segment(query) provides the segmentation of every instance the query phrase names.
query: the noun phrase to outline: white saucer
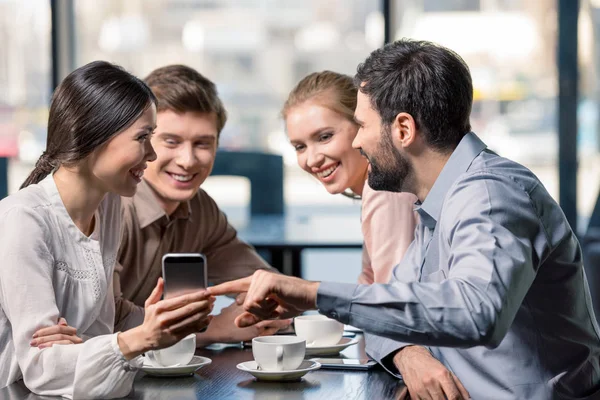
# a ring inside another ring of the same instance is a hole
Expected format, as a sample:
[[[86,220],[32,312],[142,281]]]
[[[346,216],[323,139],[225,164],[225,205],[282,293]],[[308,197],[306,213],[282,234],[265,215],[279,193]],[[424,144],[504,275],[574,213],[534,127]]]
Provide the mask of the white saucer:
[[[238,369],[249,373],[259,380],[268,381],[294,381],[298,380],[308,372],[319,369],[322,365],[318,362],[309,360],[304,360],[298,368],[294,370],[280,371],[266,371],[257,369],[258,366],[255,360],[241,363],[237,365]]]
[[[361,333],[363,332],[363,330],[359,328],[349,325],[344,325],[344,331],[348,332]]]
[[[171,377],[178,376],[186,376],[193,375],[195,371],[207,365],[211,364],[212,360],[208,358],[200,356],[193,356],[192,360],[186,365],[181,365],[166,367],[156,367],[152,365],[145,359],[141,370],[150,375],[163,377],[167,376]]]
[[[333,355],[337,354],[341,351],[348,347],[358,343],[359,339],[355,338],[351,338],[343,337],[338,343],[334,345],[324,346],[306,346],[306,355]]]

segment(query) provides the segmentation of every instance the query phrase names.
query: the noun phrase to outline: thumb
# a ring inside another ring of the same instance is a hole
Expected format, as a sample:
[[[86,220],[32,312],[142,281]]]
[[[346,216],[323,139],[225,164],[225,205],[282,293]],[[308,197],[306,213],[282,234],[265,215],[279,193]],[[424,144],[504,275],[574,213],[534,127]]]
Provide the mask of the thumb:
[[[256,324],[262,320],[253,314],[246,312],[244,312],[235,319],[235,323],[237,327],[242,328],[252,326]]]
[[[160,301],[162,294],[163,294],[164,284],[163,278],[162,277],[158,279],[157,284],[150,295],[147,299],[145,303],[145,307],[147,307]]]
[[[67,326],[68,326],[68,324],[65,318],[61,317],[58,322],[58,325]]]

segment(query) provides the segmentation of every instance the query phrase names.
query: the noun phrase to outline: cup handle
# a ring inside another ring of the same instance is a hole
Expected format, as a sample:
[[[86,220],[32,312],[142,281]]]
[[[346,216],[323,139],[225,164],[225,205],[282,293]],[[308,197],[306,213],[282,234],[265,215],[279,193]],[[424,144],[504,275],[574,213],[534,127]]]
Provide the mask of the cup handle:
[[[276,349],[277,366],[277,370],[281,371],[284,369],[283,366],[283,358],[284,354],[283,347],[281,346],[277,346]]]

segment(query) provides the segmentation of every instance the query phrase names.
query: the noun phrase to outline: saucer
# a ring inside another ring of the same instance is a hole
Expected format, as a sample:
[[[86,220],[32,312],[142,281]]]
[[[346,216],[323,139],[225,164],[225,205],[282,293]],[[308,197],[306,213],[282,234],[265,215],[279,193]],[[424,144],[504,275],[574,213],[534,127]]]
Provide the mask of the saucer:
[[[345,324],[347,325],[344,325],[344,331],[348,332],[361,333],[363,332],[363,330],[359,328],[349,325]]]
[[[319,369],[322,365],[320,363],[312,360],[304,360],[297,369],[282,371],[266,371],[257,369],[258,366],[255,360],[241,363],[237,365],[238,369],[252,374],[256,379],[266,381],[297,381],[308,372]]]
[[[353,345],[359,342],[359,339],[343,337],[338,343],[334,345],[322,346],[306,346],[306,355],[333,355],[337,354],[341,351],[348,347]]]
[[[181,365],[166,367],[156,367],[150,364],[145,358],[144,363],[140,370],[144,371],[147,375],[162,377],[188,376],[193,375],[195,371],[207,365],[211,364],[212,360],[208,358],[200,356],[193,356],[192,360],[186,365]]]

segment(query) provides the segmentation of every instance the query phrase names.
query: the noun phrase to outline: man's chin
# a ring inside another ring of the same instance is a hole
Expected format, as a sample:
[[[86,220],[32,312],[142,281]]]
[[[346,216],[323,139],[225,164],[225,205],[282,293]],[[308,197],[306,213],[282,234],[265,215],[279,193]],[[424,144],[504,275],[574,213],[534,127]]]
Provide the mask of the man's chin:
[[[372,171],[370,171],[368,175],[368,183],[371,188],[376,191],[380,191],[399,192],[401,191],[401,181],[400,183],[396,181],[392,182],[391,183],[391,179],[390,179]]]

